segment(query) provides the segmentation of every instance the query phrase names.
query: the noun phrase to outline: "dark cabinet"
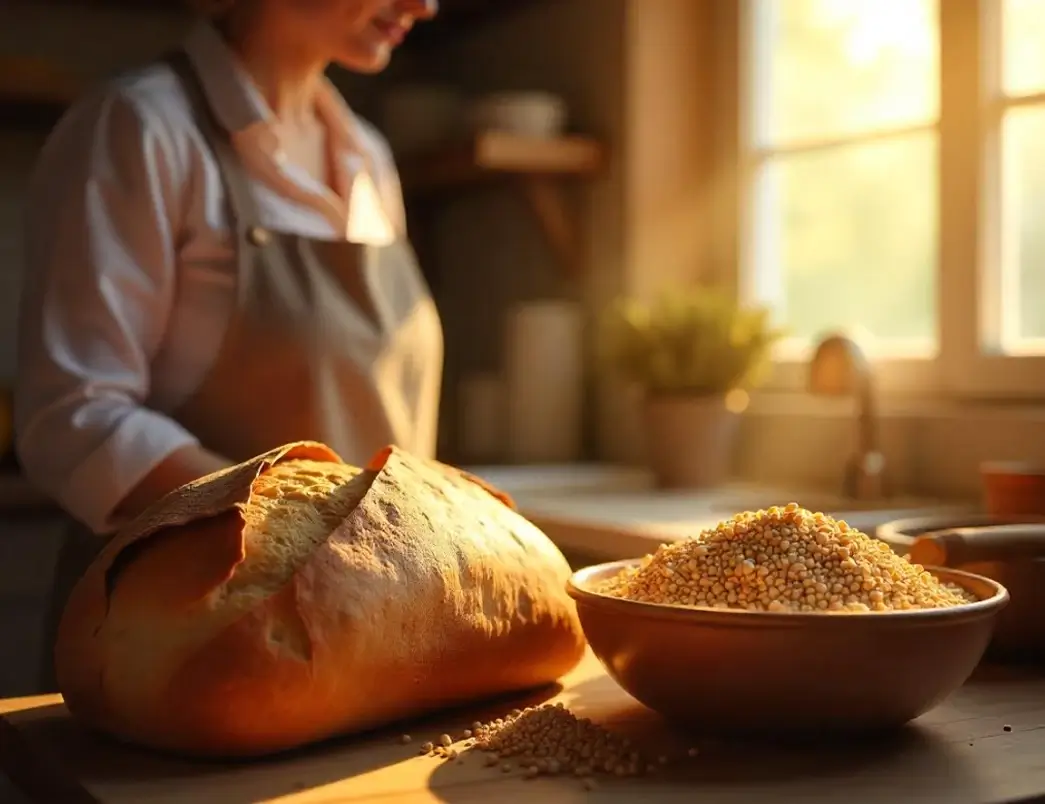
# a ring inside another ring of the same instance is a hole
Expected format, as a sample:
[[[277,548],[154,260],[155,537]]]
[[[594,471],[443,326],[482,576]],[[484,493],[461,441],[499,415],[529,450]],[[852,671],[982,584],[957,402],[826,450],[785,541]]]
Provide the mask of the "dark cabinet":
[[[490,19],[504,15],[535,3],[540,0],[440,0],[440,13],[436,21],[419,27],[409,39],[407,45],[411,47],[425,47],[444,41],[447,37]],[[115,8],[162,11],[178,10],[184,7],[183,0],[16,0],[16,2],[43,2],[53,5],[71,4]],[[566,0],[546,0],[550,2],[563,2]]]

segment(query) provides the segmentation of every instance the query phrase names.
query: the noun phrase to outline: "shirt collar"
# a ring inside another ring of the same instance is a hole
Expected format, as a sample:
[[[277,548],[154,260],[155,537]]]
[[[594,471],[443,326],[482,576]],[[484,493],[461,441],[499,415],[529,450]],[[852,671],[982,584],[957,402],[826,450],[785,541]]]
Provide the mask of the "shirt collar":
[[[192,29],[184,43],[184,50],[201,83],[204,95],[218,122],[230,133],[240,132],[260,123],[267,124],[273,119],[271,110],[251,79],[216,29],[210,23],[201,22]]]
[[[207,22],[200,22],[190,32],[184,43],[184,49],[201,82],[206,100],[219,123],[232,135],[259,126],[270,128],[275,116],[260,91],[215,27]],[[360,153],[358,121],[340,93],[328,79],[324,78],[316,99],[316,111],[323,119],[338,149]]]

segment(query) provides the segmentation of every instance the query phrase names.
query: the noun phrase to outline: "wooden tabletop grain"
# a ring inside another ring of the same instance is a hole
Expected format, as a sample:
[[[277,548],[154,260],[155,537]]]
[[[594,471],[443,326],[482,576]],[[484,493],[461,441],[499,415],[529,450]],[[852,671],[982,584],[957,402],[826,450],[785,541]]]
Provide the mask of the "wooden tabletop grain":
[[[622,692],[591,656],[559,686],[529,700],[559,699],[579,715],[626,734],[651,758],[668,757],[664,770],[640,779],[599,778],[591,791],[575,778],[524,779],[521,769],[486,768],[481,757],[465,751],[457,761],[418,755],[417,745],[442,733],[458,733],[475,719],[507,711],[521,702],[506,702],[360,738],[340,740],[271,760],[234,764],[185,762],[118,745],[84,730],[70,718],[58,695],[0,701],[0,766],[33,801],[116,804],[285,802],[296,804],[373,801],[394,804],[429,802],[464,804],[501,800],[563,804],[576,801],[611,801],[811,804],[815,802],[953,804],[1005,804],[1045,800],[1045,673],[985,667],[954,697],[895,735],[863,743],[762,746],[692,742]],[[413,741],[405,746],[400,739],[406,729]]]

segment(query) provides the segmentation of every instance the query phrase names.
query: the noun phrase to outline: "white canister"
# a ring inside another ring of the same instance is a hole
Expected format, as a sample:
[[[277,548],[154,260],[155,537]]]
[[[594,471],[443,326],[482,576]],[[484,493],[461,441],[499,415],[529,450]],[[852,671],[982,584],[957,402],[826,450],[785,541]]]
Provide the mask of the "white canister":
[[[469,119],[474,132],[498,131],[523,137],[541,139],[553,139],[562,135],[567,125],[567,107],[563,98],[544,92],[503,92],[484,96],[472,101],[469,112]]]
[[[499,463],[505,459],[506,436],[506,396],[504,379],[497,373],[481,373],[465,376],[458,388],[458,420],[457,424],[458,446],[463,461],[469,463]]]
[[[543,301],[518,305],[509,312],[506,329],[505,369],[507,404],[507,458],[514,463],[562,463],[579,461],[581,457],[584,390],[583,332],[584,328],[583,312],[579,305],[568,301]]]

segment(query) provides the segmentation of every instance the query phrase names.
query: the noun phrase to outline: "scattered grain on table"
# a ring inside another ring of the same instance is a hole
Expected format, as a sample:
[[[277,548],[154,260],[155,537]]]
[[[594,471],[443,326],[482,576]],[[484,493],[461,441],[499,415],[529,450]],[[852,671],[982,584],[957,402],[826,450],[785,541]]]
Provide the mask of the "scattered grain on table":
[[[621,777],[631,777],[658,770],[669,761],[664,755],[654,761],[646,760],[629,740],[585,718],[579,718],[561,703],[551,703],[516,710],[486,723],[475,722],[460,743],[461,750],[485,752],[483,765],[492,768],[499,767],[504,774],[519,770],[524,778],[531,779],[543,776],[570,776],[585,780],[599,774]],[[425,743],[434,756],[458,756],[457,747]]]
[[[668,605],[778,612],[860,613],[948,607],[972,602],[977,598],[955,585],[943,583],[922,567],[894,553],[888,545],[822,513],[814,513],[795,504],[739,514],[691,538],[662,546],[639,564],[596,586],[595,591],[631,600]]]
[[[492,753],[503,759],[511,758],[531,776],[568,774],[584,778],[599,773],[630,777],[641,774],[649,765],[627,738],[617,735],[587,719],[578,718],[561,703],[556,703],[514,710],[506,717],[497,719],[473,731],[476,748]]]

